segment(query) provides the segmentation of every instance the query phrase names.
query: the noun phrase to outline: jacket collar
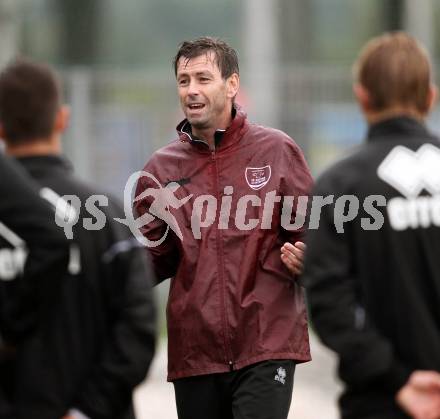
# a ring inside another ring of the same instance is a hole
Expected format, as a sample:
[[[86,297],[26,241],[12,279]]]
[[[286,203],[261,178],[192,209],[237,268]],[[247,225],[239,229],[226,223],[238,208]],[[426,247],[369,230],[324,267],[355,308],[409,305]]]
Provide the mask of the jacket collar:
[[[397,137],[407,137],[424,138],[433,136],[428,131],[425,125],[421,122],[411,117],[405,116],[398,116],[381,121],[370,126],[367,135],[367,141],[376,141],[381,139]]]
[[[68,174],[73,172],[73,168],[70,162],[65,158],[61,156],[55,155],[40,155],[38,156],[34,156],[20,157],[16,159],[32,176],[47,172],[53,172],[51,171],[56,170],[63,174]]]
[[[215,134],[216,149],[224,149],[236,142],[240,139],[248,127],[247,116],[244,110],[238,105],[234,103],[232,110],[232,115],[233,117],[231,125],[225,130],[217,130]],[[201,140],[200,140],[193,136],[191,126],[187,119],[182,120],[176,128],[180,142],[187,142],[203,150],[209,151],[208,144]]]

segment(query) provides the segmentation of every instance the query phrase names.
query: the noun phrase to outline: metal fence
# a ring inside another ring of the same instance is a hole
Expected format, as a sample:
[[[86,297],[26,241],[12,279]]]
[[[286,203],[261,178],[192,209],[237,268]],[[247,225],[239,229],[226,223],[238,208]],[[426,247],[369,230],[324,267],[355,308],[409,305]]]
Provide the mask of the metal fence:
[[[175,138],[175,126],[182,117],[178,102],[174,80],[170,72],[158,74],[103,72],[94,72],[78,69],[63,73],[66,98],[71,107],[71,125],[65,137],[65,152],[73,161],[79,176],[93,181],[121,199],[125,183],[131,173],[142,168],[149,156],[157,149]],[[318,174],[327,164],[337,158],[349,148],[361,142],[365,133],[366,127],[352,95],[350,70],[349,66],[295,66],[283,68],[279,100],[281,112],[279,128],[287,132],[303,149],[314,174]],[[436,128],[440,119],[435,113],[430,122]]]
[[[136,73],[93,72],[81,69],[76,69],[63,73],[63,80],[66,102],[71,106],[71,122],[64,139],[64,150],[73,162],[78,175],[99,185],[121,199],[126,181],[131,173],[142,168],[153,151],[173,139],[172,125],[176,119],[177,107],[174,98],[175,94],[173,80],[168,80],[162,77],[148,76]]]

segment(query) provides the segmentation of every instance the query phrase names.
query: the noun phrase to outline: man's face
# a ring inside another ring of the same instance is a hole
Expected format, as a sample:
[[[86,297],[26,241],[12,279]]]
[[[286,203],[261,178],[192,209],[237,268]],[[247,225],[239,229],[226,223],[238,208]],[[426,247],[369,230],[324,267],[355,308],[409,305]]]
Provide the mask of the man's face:
[[[215,61],[215,56],[213,52],[207,52],[207,53],[191,59],[188,61],[186,57],[181,57],[178,62],[177,69],[177,83],[181,106],[186,117],[192,126],[197,129],[220,128],[219,124],[230,114],[232,102],[238,88],[238,76],[234,75],[226,80],[223,79],[220,70]],[[231,86],[231,77],[237,81],[237,86]]]

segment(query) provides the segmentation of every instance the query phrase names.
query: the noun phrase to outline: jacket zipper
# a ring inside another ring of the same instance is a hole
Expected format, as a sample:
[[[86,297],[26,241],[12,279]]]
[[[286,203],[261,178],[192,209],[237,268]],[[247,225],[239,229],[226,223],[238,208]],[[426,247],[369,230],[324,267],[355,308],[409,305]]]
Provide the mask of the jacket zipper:
[[[220,278],[221,292],[221,307],[222,311],[221,315],[222,321],[226,358],[230,371],[233,371],[234,367],[234,363],[232,360],[232,356],[230,348],[230,341],[228,333],[227,320],[226,293],[226,285],[224,280],[223,271],[223,256],[221,234],[220,230],[217,227],[216,232],[218,257],[219,259],[218,268],[219,266],[218,274]],[[211,150],[211,160],[213,163],[215,170],[213,171],[214,177],[215,189],[217,201],[220,197],[218,181],[218,168],[215,154],[215,150]]]

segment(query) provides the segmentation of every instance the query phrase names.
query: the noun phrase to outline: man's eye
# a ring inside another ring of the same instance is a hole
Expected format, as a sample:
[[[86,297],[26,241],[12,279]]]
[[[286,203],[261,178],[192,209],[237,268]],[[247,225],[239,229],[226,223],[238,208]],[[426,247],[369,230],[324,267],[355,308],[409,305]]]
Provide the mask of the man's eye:
[[[183,80],[179,80],[178,83],[179,86],[183,86],[187,84],[189,82],[185,79],[181,79]]]
[[[201,77],[200,80],[200,82],[209,82],[210,79],[206,77]]]

